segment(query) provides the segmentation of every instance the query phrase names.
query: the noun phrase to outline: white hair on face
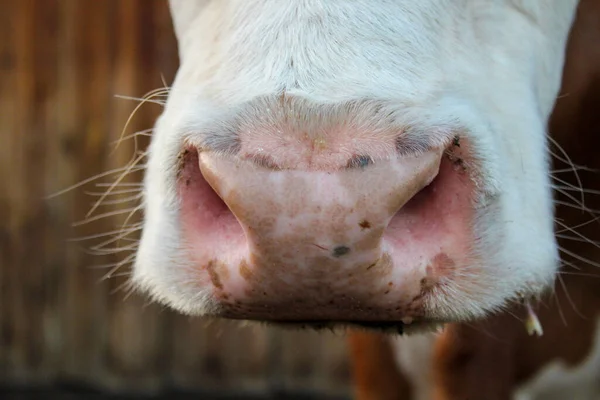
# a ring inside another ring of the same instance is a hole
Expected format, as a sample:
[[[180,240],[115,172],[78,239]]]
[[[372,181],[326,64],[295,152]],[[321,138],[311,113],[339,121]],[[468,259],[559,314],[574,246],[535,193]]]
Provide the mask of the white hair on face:
[[[461,272],[477,283],[468,287],[457,281],[449,292],[428,305],[432,314],[440,317],[467,318],[499,308],[519,292],[535,293],[552,281],[559,263],[553,232],[553,214],[545,133],[547,120],[558,92],[566,42],[577,0],[553,0],[543,5],[536,0],[428,0],[409,2],[385,0],[304,0],[300,1],[236,0],[201,1],[171,0],[171,9],[179,45],[181,65],[162,116],[157,123],[152,141],[145,183],[145,219],[142,239],[134,270],[134,281],[158,300],[187,313],[205,313],[215,309],[205,288],[193,279],[193,269],[183,257],[175,185],[177,155],[186,141],[225,151],[234,146],[239,127],[254,128],[265,115],[277,124],[277,112],[266,113],[264,107],[275,109],[274,101],[283,94],[294,100],[296,108],[323,125],[338,123],[353,111],[355,123],[385,135],[408,131],[417,144],[446,140],[448,132],[461,131],[473,146],[474,158],[478,160],[482,197],[476,227],[475,251],[485,264]],[[375,119],[378,109],[386,118]]]

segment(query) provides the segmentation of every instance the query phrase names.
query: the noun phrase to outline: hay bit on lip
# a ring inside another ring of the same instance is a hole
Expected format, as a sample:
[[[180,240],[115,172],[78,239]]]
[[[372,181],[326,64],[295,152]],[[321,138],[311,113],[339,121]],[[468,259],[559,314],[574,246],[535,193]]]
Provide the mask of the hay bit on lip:
[[[537,316],[530,303],[526,301],[525,305],[527,312],[527,317],[525,321],[525,326],[527,331],[530,336],[536,335],[541,337],[543,334],[543,330],[540,322]]]

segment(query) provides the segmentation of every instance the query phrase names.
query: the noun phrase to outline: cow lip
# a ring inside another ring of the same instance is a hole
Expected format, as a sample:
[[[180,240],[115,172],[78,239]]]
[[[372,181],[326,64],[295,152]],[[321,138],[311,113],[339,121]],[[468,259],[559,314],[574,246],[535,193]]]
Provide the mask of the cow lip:
[[[300,320],[296,321],[290,320],[281,320],[261,321],[274,326],[286,329],[296,329],[322,331],[327,330],[334,331],[338,329],[358,329],[373,332],[399,336],[430,332],[438,332],[450,321],[429,319],[419,319],[411,322],[393,321],[355,321],[351,320],[345,321],[317,320]]]

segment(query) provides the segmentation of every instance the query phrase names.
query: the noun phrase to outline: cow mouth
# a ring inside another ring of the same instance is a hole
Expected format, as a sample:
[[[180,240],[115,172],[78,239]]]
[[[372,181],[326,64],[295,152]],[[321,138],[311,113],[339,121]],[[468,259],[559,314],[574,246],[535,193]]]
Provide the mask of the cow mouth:
[[[348,329],[368,331],[386,334],[394,336],[412,335],[419,333],[439,333],[449,321],[425,319],[417,320],[411,320],[405,318],[406,322],[400,321],[328,321],[318,320],[312,321],[308,320],[304,321],[300,320],[296,321],[280,321],[276,320],[270,321],[260,321],[270,325],[285,329],[324,331],[335,331]]]
[[[182,155],[178,178],[178,192],[180,200],[180,222],[185,256],[191,265],[189,277],[201,291],[210,292],[210,316],[241,320],[255,320],[283,326],[323,329],[345,326],[395,333],[438,327],[448,317],[433,311],[441,304],[453,304],[460,301],[460,291],[470,283],[461,270],[468,268],[473,277],[472,236],[472,183],[463,160],[454,153],[440,152],[430,156],[417,184],[406,185],[400,181],[390,183],[406,193],[403,199],[380,190],[383,183],[390,181],[386,171],[390,168],[403,168],[404,160],[374,167],[370,176],[371,188],[361,189],[365,173],[360,171],[341,172],[339,178],[331,178],[336,174],[278,170],[200,151],[190,146]],[[314,189],[331,195],[332,199],[321,204],[318,196],[303,196],[304,187],[314,180],[322,184]],[[335,196],[337,190],[325,188],[336,180],[341,183],[339,193],[353,192],[355,197],[347,202]],[[412,159],[413,167],[422,161]],[[304,199],[296,204],[289,204],[299,198]]]

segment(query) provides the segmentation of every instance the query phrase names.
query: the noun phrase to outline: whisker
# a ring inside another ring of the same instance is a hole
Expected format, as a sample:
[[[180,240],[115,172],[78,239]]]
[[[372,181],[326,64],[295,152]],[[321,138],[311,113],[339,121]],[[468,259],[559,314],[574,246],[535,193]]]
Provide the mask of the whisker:
[[[118,144],[119,141],[123,141],[140,136],[146,136],[151,137],[154,128],[151,128],[140,131],[134,133],[123,137],[112,142],[110,143],[113,144]]]
[[[562,321],[565,326],[568,326],[568,324],[565,316],[563,311],[558,297],[555,292],[553,298],[557,305],[557,309],[559,313],[559,315]],[[556,290],[553,291],[556,292]]]
[[[146,155],[146,153],[142,153],[134,162],[134,163],[129,166],[125,170],[121,176],[107,189],[107,194],[99,198],[96,204],[90,210],[86,215],[87,218],[93,213],[98,206],[104,199],[108,193],[110,193],[112,189],[130,173],[134,172],[133,170],[137,169],[138,170],[142,168],[138,168],[140,167],[135,168],[136,164],[140,162]]]
[[[124,214],[136,209],[137,208],[129,208],[129,209],[110,211],[93,217],[87,218],[82,221],[72,224],[73,227],[80,226],[94,221],[113,216]]]
[[[128,300],[135,291],[135,286],[132,282],[131,279],[123,284],[126,289],[126,294],[123,299],[123,301],[124,301]]]
[[[568,266],[576,270],[580,271],[582,269],[575,264],[575,263],[568,261],[564,260],[561,260],[561,268],[567,266]]]
[[[82,186],[95,180],[112,175],[113,174],[121,173],[126,170],[127,170],[128,166],[124,166],[126,167],[122,167],[114,169],[95,175],[69,187],[68,187],[48,196],[44,199],[50,199],[61,195]]]
[[[135,256],[135,254],[131,254],[131,255],[127,257],[123,260],[115,264],[113,268],[106,273],[102,278],[102,280],[105,280],[111,278],[116,271],[120,268],[128,263],[132,262]]]
[[[110,244],[117,242],[121,239],[125,238],[133,233],[137,232],[141,229],[137,228],[135,228],[130,230],[122,231],[117,235],[114,237],[104,241],[90,248],[93,250],[99,251],[104,249],[102,248]]]
[[[583,211],[587,211],[584,205],[583,204],[579,202],[579,200],[570,194],[561,190],[562,189],[554,189],[558,192],[562,194],[573,201],[573,203],[567,203],[577,206],[577,208]],[[556,200],[555,198],[554,203],[557,204],[562,204],[566,203],[561,200]]]
[[[126,226],[128,223],[130,218],[137,212],[143,210],[144,203],[141,203],[131,211],[131,212],[126,218],[123,224],[123,226]]]
[[[142,97],[143,98],[139,98],[134,96],[119,95],[115,95],[114,97],[125,100],[129,100],[136,101],[140,102],[140,105],[146,103],[159,104],[157,105],[164,106],[166,101],[162,100],[154,100]]]
[[[115,150],[117,149],[122,140],[129,125],[139,109],[146,103],[151,101],[152,98],[161,93],[165,89],[156,89],[151,91],[142,98],[141,101],[134,109],[130,114],[126,121],[123,129],[120,135],[120,138],[115,146]]]
[[[75,238],[67,239],[70,242],[75,242],[86,241],[100,238],[116,234],[121,233],[123,229],[117,229],[115,230],[102,233]],[[132,229],[135,228],[135,230],[140,230],[142,226],[142,223],[135,223],[137,224],[132,224],[124,228],[128,229]]]
[[[134,238],[129,238],[125,237],[120,240],[125,241],[126,241],[138,243],[138,245],[140,241],[139,237],[138,239]]]
[[[562,287],[566,297],[572,308],[578,316],[582,318],[583,319],[588,319],[582,314],[581,314],[575,304],[570,295],[564,282],[564,280],[560,274],[558,277],[558,281],[559,281]]]
[[[575,229],[583,227],[599,220],[600,219],[600,215],[597,216],[587,221],[574,226],[570,227],[570,229]],[[556,234],[561,233],[567,231],[564,229],[560,230],[558,230],[555,232]],[[559,219],[555,219],[555,222],[559,221],[557,220]]]
[[[139,187],[143,186],[143,183],[139,182],[123,182],[116,185],[113,184],[115,183],[99,183],[95,184],[95,186],[100,187],[107,187],[111,186],[120,187]],[[137,189],[140,190],[142,189]]]
[[[109,268],[113,268],[118,265],[121,266],[125,265],[128,263],[132,262],[135,256],[135,253],[132,253],[124,259],[120,261],[107,264],[95,265],[89,267],[89,269],[97,270]]]
[[[590,243],[597,247],[600,247],[600,242],[589,239],[583,235],[578,232],[573,232],[575,233],[579,236],[581,236],[582,237],[570,236],[572,235],[556,234],[555,236],[562,239],[573,241]],[[569,230],[571,229],[566,228]]]
[[[108,195],[113,196],[122,195],[127,194],[136,193],[140,194],[141,197],[142,193],[142,190],[138,188],[136,189],[130,189],[114,190]],[[105,191],[101,192],[97,192],[85,191],[84,193],[91,196],[101,196],[105,194],[106,193]]]
[[[166,80],[163,73],[161,71],[160,75],[161,77],[161,81],[163,84],[163,88],[169,91],[169,93],[171,89],[168,84],[167,86]]]
[[[142,194],[140,193],[133,196],[129,196],[124,198],[111,200],[104,200],[101,204],[100,202],[99,206],[105,206],[121,204],[127,203],[133,201],[137,201],[141,199],[142,198]],[[92,205],[97,203],[93,202]]]
[[[562,271],[558,273],[561,275],[574,276],[583,277],[596,278],[600,278],[600,275],[598,274],[588,273],[578,272],[566,271]]]
[[[551,178],[555,181],[557,181],[565,185],[565,186],[575,190],[579,192],[580,191],[582,190],[582,187],[578,187],[567,181],[557,177],[553,177]]]
[[[574,186],[564,186],[556,185],[552,185],[550,186],[554,189],[559,189],[567,191],[578,191],[583,190],[585,193],[590,194],[600,194],[600,190],[588,189],[583,188],[583,189],[572,187]]]
[[[569,168],[555,169],[551,170],[551,173],[558,173],[573,172],[574,169],[581,171],[596,172],[600,172],[600,169],[596,169],[585,166],[577,165],[573,164],[574,166],[573,168]]]
[[[127,287],[131,287],[132,283],[128,280],[118,286],[109,293],[109,295],[114,295],[120,291],[127,288]],[[127,294],[123,300],[123,301],[127,300],[130,294]],[[127,275],[121,275],[124,276],[128,276],[132,275],[130,273]]]
[[[589,265],[596,267],[600,267],[600,264],[581,256],[566,249],[560,246],[559,245],[559,250],[564,253]]]
[[[86,250],[87,255],[88,254],[101,256],[108,255],[112,255],[129,251],[133,251],[132,254],[135,254],[135,250],[137,250],[138,246],[137,242],[132,244],[128,246],[109,248],[108,249],[94,250],[90,249]]]
[[[564,155],[565,159],[562,159],[553,152],[551,150],[550,152],[554,157],[568,164],[573,168],[573,172],[580,188],[584,187],[583,186],[582,182],[578,173],[575,165],[570,158],[567,153],[557,141],[553,139],[549,134],[548,139],[558,148],[560,152]],[[584,193],[581,191],[581,204],[585,205]]]
[[[559,200],[555,200],[554,203],[583,211],[585,211],[589,212],[592,216],[593,218],[596,214],[600,213],[600,210],[596,209],[590,209],[579,204],[575,204]]]

